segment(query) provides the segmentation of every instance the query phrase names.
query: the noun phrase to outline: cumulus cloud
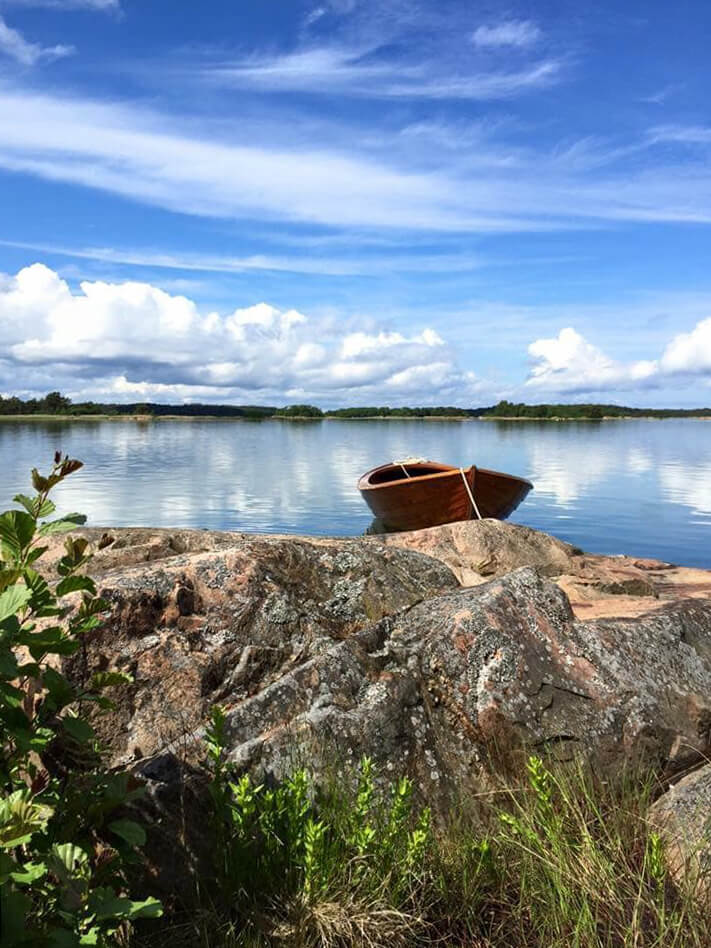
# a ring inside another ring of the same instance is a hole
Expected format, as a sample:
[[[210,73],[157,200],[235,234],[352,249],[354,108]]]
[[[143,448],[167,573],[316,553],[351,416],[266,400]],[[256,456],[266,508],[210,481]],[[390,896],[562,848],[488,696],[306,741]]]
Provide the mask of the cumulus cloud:
[[[659,359],[624,363],[613,359],[570,327],[562,329],[556,337],[536,340],[528,346],[528,351],[532,364],[526,386],[564,393],[581,393],[628,390],[655,386],[692,376],[711,376],[711,317],[700,321],[690,332],[677,334],[667,345]]]
[[[561,330],[556,338],[538,339],[527,348],[533,363],[526,385],[561,392],[578,393],[636,388],[642,387],[653,379],[658,370],[657,362],[641,361],[626,364],[615,361],[573,329],[569,327]]]
[[[541,36],[541,30],[533,22],[526,20],[511,20],[492,25],[482,25],[477,28],[472,36],[474,44],[481,47],[527,47],[538,41]]]
[[[17,30],[9,26],[0,14],[0,54],[5,54],[24,66],[33,66],[42,61],[51,61],[71,55],[75,52],[74,47],[65,45],[56,45],[52,47],[43,47],[39,44],[30,42]]]
[[[666,348],[662,356],[660,363],[662,371],[667,373],[690,374],[698,374],[711,373],[711,317],[698,323],[691,332],[677,335]]]
[[[76,293],[56,272],[38,263],[0,280],[0,350],[4,353],[5,373],[14,380],[13,390],[47,389],[48,378],[72,380],[69,390],[87,398],[231,401],[239,399],[308,397],[318,400],[362,399],[386,391],[393,401],[406,395],[430,402],[453,393],[466,403],[482,386],[474,374],[460,371],[446,342],[430,327],[408,334],[384,330],[356,331],[311,318],[296,310],[282,310],[263,302],[226,313],[204,312],[187,296],[171,294],[148,283],[84,281]],[[3,382],[0,362],[0,387],[8,387]]]

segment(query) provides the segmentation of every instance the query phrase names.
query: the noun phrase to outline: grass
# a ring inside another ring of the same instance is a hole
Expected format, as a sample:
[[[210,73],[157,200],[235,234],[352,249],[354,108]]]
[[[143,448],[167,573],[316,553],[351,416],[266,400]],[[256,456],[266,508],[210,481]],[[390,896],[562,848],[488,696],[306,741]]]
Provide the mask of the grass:
[[[278,787],[255,786],[246,776],[235,781],[223,761],[219,735],[213,725],[211,747],[213,772],[212,796],[217,839],[214,878],[203,879],[196,906],[139,940],[140,946],[226,948],[290,945],[296,948],[361,948],[450,945],[471,948],[705,948],[709,945],[708,908],[695,899],[691,884],[677,883],[667,873],[661,840],[649,826],[645,815],[657,789],[653,778],[627,774],[608,782],[581,766],[553,770],[536,757],[529,759],[525,775],[479,797],[470,798],[445,818],[436,821],[417,803],[414,785],[408,779],[381,782],[367,758],[352,777],[318,792],[302,769]]]

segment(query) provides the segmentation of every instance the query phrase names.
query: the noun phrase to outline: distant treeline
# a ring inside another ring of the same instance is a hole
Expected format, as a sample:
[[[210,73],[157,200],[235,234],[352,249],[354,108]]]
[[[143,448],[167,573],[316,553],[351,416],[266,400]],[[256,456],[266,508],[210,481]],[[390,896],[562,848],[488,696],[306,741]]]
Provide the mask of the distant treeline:
[[[227,417],[261,419],[274,417],[295,419],[332,417],[345,419],[451,417],[469,418],[486,417],[498,418],[565,419],[601,419],[607,417],[711,417],[711,408],[689,409],[645,409],[605,404],[544,404],[530,405],[503,400],[493,407],[467,408],[447,406],[400,407],[378,406],[355,407],[327,410],[308,404],[297,404],[284,407],[219,405],[198,403],[192,404],[170,405],[145,402],[125,403],[73,402],[59,392],[51,392],[43,398],[24,400],[16,397],[4,398],[0,396],[0,415],[9,416],[15,415],[98,416],[140,416]]]
[[[530,405],[523,403],[514,403],[504,400],[492,408],[483,410],[483,414],[490,417],[507,418],[561,418],[600,419],[606,417],[648,417],[663,418],[668,417],[711,416],[711,408],[689,409],[668,409],[636,408],[607,404],[586,403],[578,404],[542,404]]]
[[[442,407],[427,406],[423,407],[394,407],[381,406],[379,407],[356,407],[330,410],[324,413],[329,417],[349,418],[396,417],[477,417],[489,411],[489,409],[479,408],[465,408],[448,406]]]
[[[72,403],[70,399],[57,392],[52,392],[43,398],[24,400],[15,397],[5,398],[0,397],[0,415],[29,415],[33,414],[66,416],[103,415],[113,416],[130,415],[168,416],[175,415],[188,417],[201,416],[264,418],[273,416],[280,410],[276,407],[264,406],[241,406],[204,404],[196,403],[192,404],[170,405],[144,402],[136,403],[101,403],[92,401]]]

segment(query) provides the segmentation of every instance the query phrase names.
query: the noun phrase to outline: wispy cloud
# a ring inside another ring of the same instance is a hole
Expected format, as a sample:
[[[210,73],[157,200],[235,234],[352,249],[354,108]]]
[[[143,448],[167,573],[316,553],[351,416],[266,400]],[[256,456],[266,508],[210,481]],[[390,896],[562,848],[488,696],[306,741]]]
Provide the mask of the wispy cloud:
[[[242,257],[207,254],[176,254],[145,248],[73,247],[43,243],[0,239],[0,247],[13,247],[57,256],[150,269],[230,274],[237,274],[251,271],[307,274],[339,277],[372,276],[393,273],[440,273],[469,272],[485,265],[481,259],[471,254],[423,253],[404,253],[380,252],[375,256],[336,257],[311,253],[307,256],[295,255],[254,254]],[[304,238],[301,243],[308,243]]]
[[[110,11],[114,12],[120,10],[120,0],[3,0],[3,6],[10,6],[57,9],[60,10],[77,10],[82,9],[102,11]]]
[[[656,143],[673,143],[693,145],[711,145],[711,126],[672,125],[659,125],[649,131],[649,139]]]
[[[594,163],[588,146],[582,164],[579,154],[525,149],[510,166],[492,148],[475,149],[476,162],[457,166],[428,150],[423,160],[394,133],[390,145],[382,132],[373,149],[347,126],[324,124],[319,145],[294,145],[299,120],[269,133],[252,126],[234,133],[183,115],[179,122],[164,114],[139,108],[0,88],[0,168],[99,189],[186,214],[236,219],[283,220],[348,228],[452,232],[509,232],[589,226],[601,221],[679,221],[711,222],[711,172],[706,162],[691,160],[667,165],[665,152],[650,157],[632,176],[623,161],[590,175]]]
[[[480,25],[472,35],[472,40],[476,46],[493,48],[502,47],[513,47],[524,48],[534,44],[543,36],[540,28],[530,20],[511,20],[492,25]]]
[[[431,62],[414,62],[381,58],[376,50],[325,46],[312,48],[272,57],[250,57],[243,60],[207,66],[201,70],[202,77],[211,81],[266,92],[296,92],[331,96],[335,93],[356,97],[444,99],[480,101],[502,99],[551,86],[561,78],[562,63],[554,59],[543,59],[517,69],[496,68],[489,71],[451,67],[442,69],[442,64]]]
[[[75,48],[67,45],[56,45],[52,47],[44,47],[39,44],[28,41],[19,31],[7,25],[6,21],[0,15],[0,54],[5,54],[24,66],[33,66],[42,61],[51,61],[71,55],[75,52]]]

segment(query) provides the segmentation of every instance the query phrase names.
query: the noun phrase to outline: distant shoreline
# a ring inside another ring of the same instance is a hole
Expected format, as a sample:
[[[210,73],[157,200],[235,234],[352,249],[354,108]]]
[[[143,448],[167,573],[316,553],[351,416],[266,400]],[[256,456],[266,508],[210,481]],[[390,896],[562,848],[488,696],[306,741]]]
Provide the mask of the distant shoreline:
[[[353,421],[397,421],[414,422],[418,421],[441,422],[547,422],[560,423],[630,421],[660,421],[684,419],[698,421],[711,421],[711,415],[669,414],[661,417],[654,414],[592,416],[510,416],[492,415],[464,416],[424,415],[420,416],[392,415],[341,416],[325,415],[320,417],[292,415],[250,416],[167,414],[163,415],[141,414],[88,414],[84,415],[31,413],[33,414],[0,415],[0,423],[7,422],[121,422],[143,423],[173,421],[263,422],[268,421],[290,422]]]

